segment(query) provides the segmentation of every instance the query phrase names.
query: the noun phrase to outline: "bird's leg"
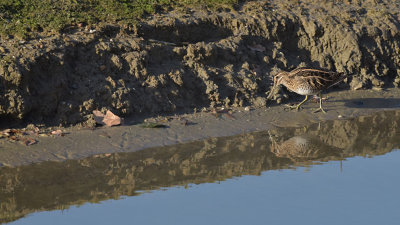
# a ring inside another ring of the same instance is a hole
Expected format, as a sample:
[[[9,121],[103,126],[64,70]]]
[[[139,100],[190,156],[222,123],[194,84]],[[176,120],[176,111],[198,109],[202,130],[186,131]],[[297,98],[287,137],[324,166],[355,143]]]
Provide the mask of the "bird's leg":
[[[308,99],[308,95],[306,95],[305,99],[296,106],[289,106],[290,109],[296,109],[298,111],[301,105],[305,103]]]
[[[318,109],[315,111],[313,112],[316,113],[322,111],[323,113],[327,113],[326,112],[322,107],[322,95],[323,94],[319,93],[320,106],[319,109]]]

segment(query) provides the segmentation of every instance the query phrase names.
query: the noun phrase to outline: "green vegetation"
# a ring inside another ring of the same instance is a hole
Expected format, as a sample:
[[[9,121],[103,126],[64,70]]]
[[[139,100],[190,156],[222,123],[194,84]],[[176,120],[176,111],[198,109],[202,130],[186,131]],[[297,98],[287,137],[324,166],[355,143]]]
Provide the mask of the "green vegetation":
[[[179,7],[198,6],[198,5],[212,7],[231,7],[237,4],[238,0],[137,0],[0,0],[0,36],[16,36],[20,38],[26,38],[35,33],[40,32],[59,32],[69,26],[84,23],[91,24],[101,22],[109,22],[127,24],[132,24],[145,15],[168,9]]]

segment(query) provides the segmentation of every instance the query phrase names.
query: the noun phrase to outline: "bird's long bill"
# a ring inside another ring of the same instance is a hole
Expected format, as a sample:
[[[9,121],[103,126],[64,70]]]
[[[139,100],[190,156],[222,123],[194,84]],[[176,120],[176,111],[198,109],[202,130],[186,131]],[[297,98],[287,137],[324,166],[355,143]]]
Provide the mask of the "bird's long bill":
[[[275,91],[276,85],[274,84],[267,98],[267,100],[271,100],[271,98],[272,98]]]

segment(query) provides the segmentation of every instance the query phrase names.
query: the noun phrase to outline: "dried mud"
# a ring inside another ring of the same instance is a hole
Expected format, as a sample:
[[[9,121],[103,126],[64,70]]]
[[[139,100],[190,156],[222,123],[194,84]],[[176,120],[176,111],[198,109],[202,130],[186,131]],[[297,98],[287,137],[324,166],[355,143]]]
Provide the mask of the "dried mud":
[[[27,122],[68,125],[90,120],[93,109],[110,110],[122,117],[198,110],[202,108],[219,106],[236,107],[251,105],[259,107],[267,105],[265,98],[271,86],[271,76],[279,70],[290,70],[300,66],[310,66],[343,72],[352,76],[338,87],[356,89],[378,87],[397,87],[400,81],[400,3],[395,1],[306,1],[251,1],[243,4],[236,10],[222,10],[218,12],[211,12],[205,9],[190,9],[155,15],[140,22],[138,26],[132,29],[110,24],[79,28],[63,33],[24,42],[13,40],[2,40],[0,44],[0,119],[7,124],[10,120]],[[292,94],[283,89],[273,96],[277,104],[286,101]]]

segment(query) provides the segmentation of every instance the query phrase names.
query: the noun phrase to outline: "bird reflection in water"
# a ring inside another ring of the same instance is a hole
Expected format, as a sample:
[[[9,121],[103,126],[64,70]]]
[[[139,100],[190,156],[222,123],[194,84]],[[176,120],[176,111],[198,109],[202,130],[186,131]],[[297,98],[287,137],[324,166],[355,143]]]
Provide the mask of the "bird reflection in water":
[[[280,158],[287,158],[295,162],[318,161],[338,160],[342,158],[343,150],[336,147],[331,146],[321,141],[318,137],[305,134],[297,136],[292,137],[284,141],[277,141],[278,138],[269,132],[269,137],[271,141],[271,152],[276,156]]]

